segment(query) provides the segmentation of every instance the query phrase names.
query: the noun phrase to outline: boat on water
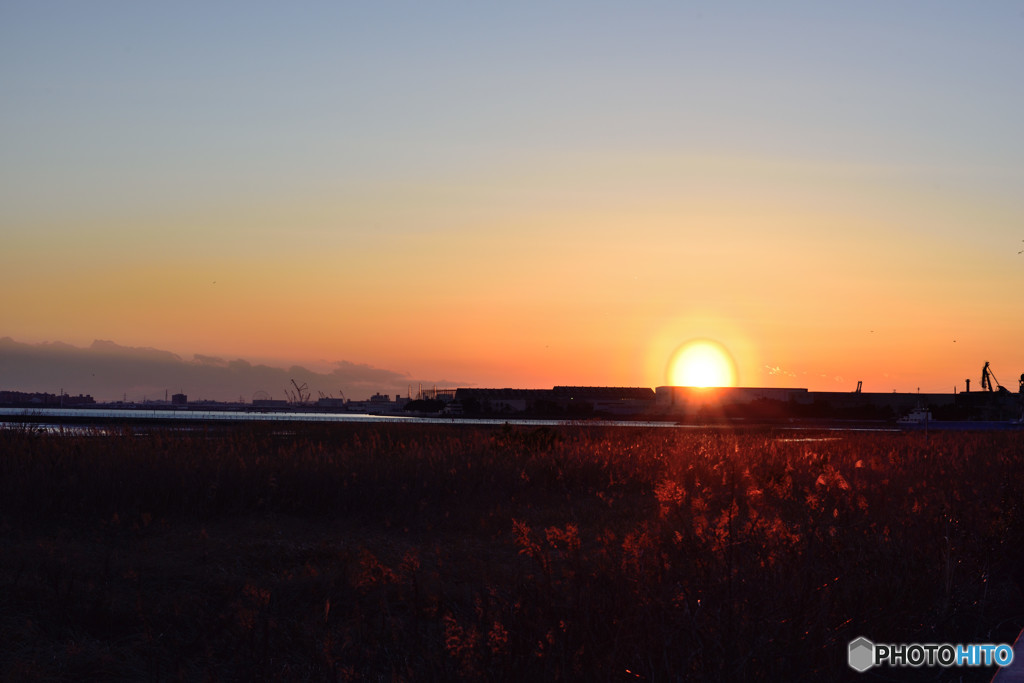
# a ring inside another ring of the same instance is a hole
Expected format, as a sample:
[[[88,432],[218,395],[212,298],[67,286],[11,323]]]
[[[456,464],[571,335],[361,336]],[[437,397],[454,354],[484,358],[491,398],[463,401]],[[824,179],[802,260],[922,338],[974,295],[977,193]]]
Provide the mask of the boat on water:
[[[931,411],[926,408],[920,407],[916,407],[915,409],[897,420],[897,424],[901,425],[911,425],[926,424],[934,421]]]

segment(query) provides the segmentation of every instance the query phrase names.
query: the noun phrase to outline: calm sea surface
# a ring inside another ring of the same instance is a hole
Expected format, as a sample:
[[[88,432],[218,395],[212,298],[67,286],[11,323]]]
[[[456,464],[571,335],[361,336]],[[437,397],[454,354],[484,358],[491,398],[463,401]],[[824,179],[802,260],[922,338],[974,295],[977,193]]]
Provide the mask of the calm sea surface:
[[[741,424],[682,424],[672,421],[567,420],[439,417],[427,417],[311,412],[274,412],[202,410],[17,408],[0,407],[0,428],[28,428],[39,432],[78,434],[112,433],[111,430],[135,423],[139,426],[172,426],[177,429],[192,429],[202,424],[219,423],[228,426],[233,423],[291,423],[304,422],[333,423],[385,423],[471,425],[509,425],[534,427],[553,426],[632,427],[690,429],[728,429],[743,428]],[[781,424],[770,427],[778,432],[775,438],[781,441],[812,441],[835,438],[816,436],[822,432],[845,433],[862,431],[873,432],[897,432],[901,430],[891,425],[841,424]]]
[[[677,423],[666,421],[586,421],[527,419],[508,419],[498,418],[472,419],[453,417],[419,417],[338,413],[306,412],[273,412],[119,409],[4,408],[0,408],[0,426],[5,422],[9,424],[28,423],[51,426],[58,426],[86,421],[93,422],[115,422],[119,423],[165,421],[170,424],[203,421],[244,422],[330,422],[349,423],[390,422],[414,424],[449,424],[546,426],[579,425],[653,427],[678,427]]]

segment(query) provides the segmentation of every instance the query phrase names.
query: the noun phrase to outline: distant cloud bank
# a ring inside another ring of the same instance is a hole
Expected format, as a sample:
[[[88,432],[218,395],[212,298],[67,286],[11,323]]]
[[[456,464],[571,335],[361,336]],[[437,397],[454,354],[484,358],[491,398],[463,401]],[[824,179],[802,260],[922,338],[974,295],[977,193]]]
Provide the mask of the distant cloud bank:
[[[443,380],[413,379],[410,374],[339,360],[329,372],[315,372],[300,366],[283,368],[251,363],[242,359],[229,360],[197,354],[190,361],[166,350],[121,346],[111,341],[96,340],[88,347],[82,348],[60,342],[29,344],[0,337],[0,390],[78,394],[91,394],[97,401],[163,399],[166,393],[184,392],[192,400],[250,400],[258,392],[265,392],[274,398],[286,399],[286,391],[293,389],[292,380],[307,385],[313,400],[322,394],[359,400],[376,393],[405,394],[411,389],[414,394],[419,385],[445,387],[471,385]]]

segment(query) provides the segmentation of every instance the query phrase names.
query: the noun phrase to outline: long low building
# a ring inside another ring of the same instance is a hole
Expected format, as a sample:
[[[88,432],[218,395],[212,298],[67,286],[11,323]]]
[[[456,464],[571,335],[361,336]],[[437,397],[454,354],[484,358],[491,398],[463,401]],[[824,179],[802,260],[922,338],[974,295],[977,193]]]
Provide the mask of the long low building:
[[[804,388],[748,387],[703,388],[676,386],[661,386],[656,388],[557,386],[551,389],[479,388],[459,388],[448,411],[469,415],[529,414],[533,415],[653,417],[698,421],[728,418],[748,418],[753,419],[820,418],[875,420],[891,420],[905,415],[918,408],[926,408],[932,411],[936,419],[1009,419],[1019,416],[1023,395],[1006,392],[918,393],[814,392]]]
[[[656,405],[664,414],[687,418],[701,418],[714,416],[768,418],[793,417],[819,417],[867,419],[895,419],[921,407],[930,410],[936,419],[1013,419],[1020,416],[1024,405],[1024,394],[1013,394],[1007,391],[994,392],[922,393],[813,392],[802,388],[768,388],[760,387],[704,388],[663,386],[656,389]]]
[[[741,405],[760,400],[766,400],[786,402],[806,402],[809,393],[807,389],[795,388],[747,387],[707,387],[662,386],[655,388],[656,404],[660,407],[684,412],[713,406],[734,405]]]
[[[648,413],[655,404],[656,394],[651,388],[621,387],[556,386],[552,389],[476,388],[459,388],[455,394],[455,400],[466,414],[487,413],[555,413],[578,414],[596,413],[610,415],[636,415]]]
[[[887,407],[896,410],[910,410],[918,406],[935,406],[954,405],[957,394],[830,392],[811,392],[804,388],[730,387],[703,388],[697,387],[661,386],[655,390],[658,406],[688,410],[711,406],[745,405],[758,401],[776,401],[801,405],[828,404],[838,408],[865,406]]]

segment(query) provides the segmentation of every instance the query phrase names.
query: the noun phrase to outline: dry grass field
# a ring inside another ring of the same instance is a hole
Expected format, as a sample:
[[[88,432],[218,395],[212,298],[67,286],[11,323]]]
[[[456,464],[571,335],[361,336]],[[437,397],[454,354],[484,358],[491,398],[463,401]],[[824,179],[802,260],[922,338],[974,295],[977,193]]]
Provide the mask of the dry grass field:
[[[363,425],[261,425],[193,431],[46,433],[27,427],[0,429],[0,678],[7,680],[436,680],[543,681],[923,680],[988,680],[992,670],[877,670],[857,676],[846,665],[846,643],[861,634],[877,642],[1012,642],[1024,622],[1024,439],[1013,433],[933,434],[749,431],[571,426],[552,428],[372,424]]]

